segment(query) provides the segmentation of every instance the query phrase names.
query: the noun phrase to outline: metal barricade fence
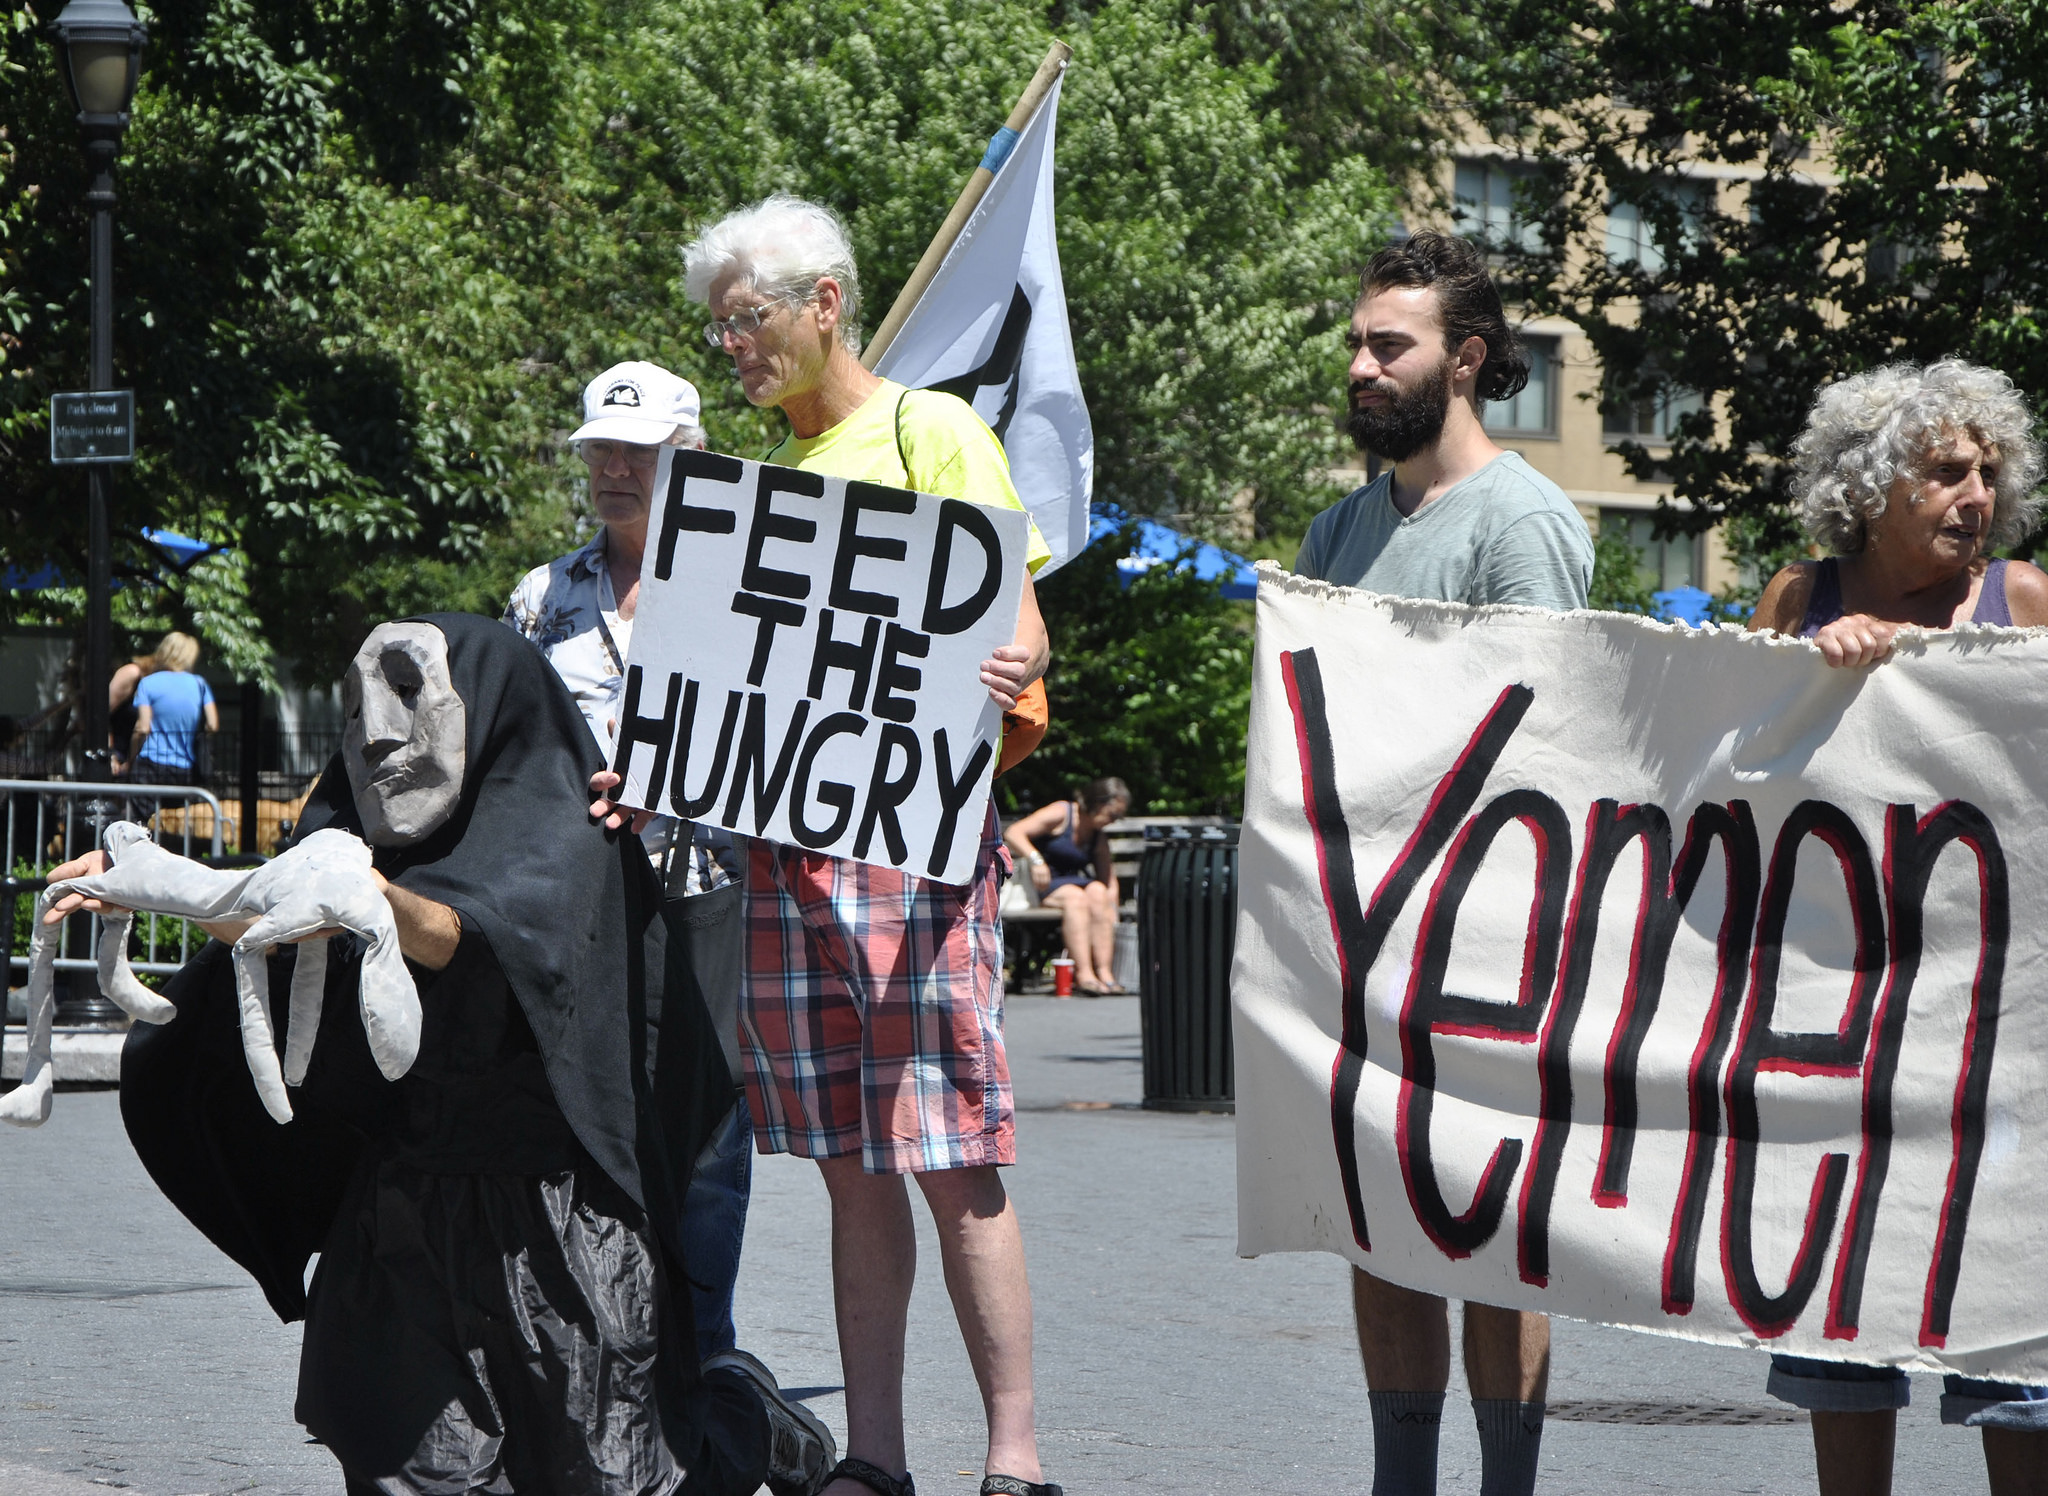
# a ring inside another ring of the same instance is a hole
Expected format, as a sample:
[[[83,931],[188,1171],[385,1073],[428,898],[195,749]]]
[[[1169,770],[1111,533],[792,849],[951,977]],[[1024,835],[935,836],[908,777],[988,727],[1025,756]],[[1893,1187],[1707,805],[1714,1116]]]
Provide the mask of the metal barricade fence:
[[[0,795],[5,799],[5,841],[0,846],[0,947],[9,952],[9,987],[26,974],[27,956],[14,954],[19,895],[40,893],[48,884],[42,873],[98,847],[105,827],[122,819],[148,825],[159,844],[193,858],[222,859],[224,814],[221,802],[206,789],[189,786],[0,779]],[[143,913],[135,924],[144,954],[131,965],[140,973],[173,974],[207,938],[186,920]],[[66,920],[56,963],[59,971],[95,970],[99,927],[89,916]]]

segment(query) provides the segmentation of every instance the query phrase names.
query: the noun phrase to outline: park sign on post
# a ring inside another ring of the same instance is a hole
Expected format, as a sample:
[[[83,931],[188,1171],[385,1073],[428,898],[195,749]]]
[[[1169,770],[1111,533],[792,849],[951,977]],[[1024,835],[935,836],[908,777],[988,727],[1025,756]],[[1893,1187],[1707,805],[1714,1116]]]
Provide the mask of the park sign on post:
[[[117,391],[55,393],[51,396],[50,417],[51,460],[54,464],[125,463],[134,461],[135,420],[133,391]]]
[[[1698,631],[1623,615],[1399,600],[1295,578],[1262,565],[1234,982],[1240,1252],[1326,1249],[1400,1285],[1445,1296],[1801,1355],[2048,1383],[2048,1304],[2037,1283],[2048,1254],[2048,1007],[2038,991],[2048,952],[2048,631],[1978,627],[1901,635],[1895,657],[1870,669],[1829,669],[1810,643],[1722,627]]]
[[[616,759],[625,804],[954,884],[968,882],[978,855],[1002,716],[979,679],[979,664],[1015,636],[1029,524],[1022,513],[682,448],[662,449],[626,675]]]

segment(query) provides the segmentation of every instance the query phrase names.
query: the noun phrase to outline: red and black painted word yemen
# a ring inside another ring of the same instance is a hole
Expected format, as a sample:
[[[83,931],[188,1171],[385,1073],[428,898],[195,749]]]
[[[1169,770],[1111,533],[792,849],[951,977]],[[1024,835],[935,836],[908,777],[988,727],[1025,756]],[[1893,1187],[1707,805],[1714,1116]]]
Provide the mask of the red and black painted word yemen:
[[[1945,1345],[1983,1139],[2010,917],[2007,865],[1994,827],[1978,808],[1956,799],[1921,815],[1908,803],[1887,806],[1881,867],[1851,817],[1826,801],[1804,800],[1783,821],[1766,867],[1748,802],[1704,803],[1693,810],[1674,859],[1670,819],[1660,807],[1598,800],[1589,811],[1574,879],[1572,823],[1556,799],[1530,788],[1509,789],[1472,813],[1496,764],[1535,698],[1523,684],[1505,688],[1436,786],[1422,817],[1367,901],[1360,898],[1315,650],[1281,653],[1324,897],[1333,926],[1342,988],[1341,1041],[1330,1088],[1333,1137],[1356,1243],[1371,1250],[1359,1178],[1354,1112],[1367,1052],[1366,981],[1406,903],[1441,853],[1443,862],[1423,909],[1402,1017],[1396,1148],[1414,1216],[1435,1245],[1452,1258],[1467,1256],[1497,1233],[1519,1172],[1517,1259],[1525,1283],[1549,1284],[1551,1211],[1574,1108],[1569,1053],[1585,1000],[1605,885],[1630,843],[1640,841],[1643,875],[1625,991],[1603,1064],[1604,1116],[1592,1201],[1599,1208],[1625,1208],[1637,1121],[1636,1063],[1661,997],[1667,959],[1684,911],[1715,857],[1726,886],[1715,987],[1688,1069],[1690,1133],[1661,1276],[1664,1311],[1681,1316],[1693,1308],[1700,1234],[1726,1115],[1722,1268],[1734,1309],[1763,1338],[1785,1333],[1808,1305],[1838,1225],[1841,1243],[1827,1300],[1825,1335],[1849,1341],[1857,1335],[1865,1274],[1893,1140],[1893,1088],[1923,942],[1922,905],[1937,856],[1953,842],[1974,852],[1979,890],[1979,946],[1952,1118],[1953,1149],[1922,1301],[1921,1344]],[[1849,1154],[1826,1154],[1816,1172],[1799,1247],[1784,1291],[1771,1295],[1757,1281],[1751,1219],[1759,1144],[1757,1076],[1766,1071],[1862,1078],[1861,1140],[1851,1188]],[[1431,1158],[1436,1034],[1457,1034],[1534,1046],[1541,1097],[1532,1141],[1501,1139],[1465,1212],[1444,1201]],[[1833,851],[1845,883],[1857,941],[1851,992],[1834,1032],[1781,1032],[1773,1027],[1783,939],[1799,848],[1811,836]],[[1517,1003],[1460,997],[1443,989],[1460,904],[1498,833],[1518,821],[1536,845],[1535,886]]]

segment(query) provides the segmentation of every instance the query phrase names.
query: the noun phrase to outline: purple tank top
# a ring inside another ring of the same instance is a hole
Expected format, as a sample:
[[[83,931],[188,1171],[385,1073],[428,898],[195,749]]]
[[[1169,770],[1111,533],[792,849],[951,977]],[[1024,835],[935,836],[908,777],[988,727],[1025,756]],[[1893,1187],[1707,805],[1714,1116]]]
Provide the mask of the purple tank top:
[[[1798,637],[1810,639],[1824,626],[1843,616],[1838,561],[1830,556],[1819,563],[1808,605]],[[2005,573],[2008,561],[1994,558],[1988,562],[1977,604],[1969,622],[2012,627],[2012,619],[2007,599]]]

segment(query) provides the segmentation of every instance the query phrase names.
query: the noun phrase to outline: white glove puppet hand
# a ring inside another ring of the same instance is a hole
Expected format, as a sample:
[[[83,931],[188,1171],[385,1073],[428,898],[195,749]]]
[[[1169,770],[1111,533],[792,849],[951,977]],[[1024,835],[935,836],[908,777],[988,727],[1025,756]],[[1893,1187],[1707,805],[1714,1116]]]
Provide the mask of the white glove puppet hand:
[[[404,1075],[417,1055],[421,1021],[417,992],[401,956],[388,903],[375,885],[369,848],[348,832],[323,829],[256,870],[214,870],[155,846],[143,828],[126,822],[109,827],[104,839],[111,865],[106,871],[54,885],[39,899],[31,951],[28,1067],[22,1087],[0,1100],[0,1120],[38,1126],[49,1115],[49,1051],[56,927],[42,925],[42,915],[55,900],[73,891],[128,909],[212,922],[242,918],[255,920],[235,945],[233,959],[246,1058],[260,1098],[269,1114],[282,1124],[293,1115],[285,1086],[302,1082],[318,1028],[326,965],[325,939],[302,945],[293,981],[291,1040],[283,1067],[276,1052],[265,956],[274,944],[346,928],[368,941],[360,988],[361,1009],[373,1057],[387,1079]],[[162,1023],[175,1013],[171,1004],[142,987],[126,964],[127,915],[107,915],[100,948],[101,989],[139,1020]],[[31,1074],[42,1089],[31,1092]]]

